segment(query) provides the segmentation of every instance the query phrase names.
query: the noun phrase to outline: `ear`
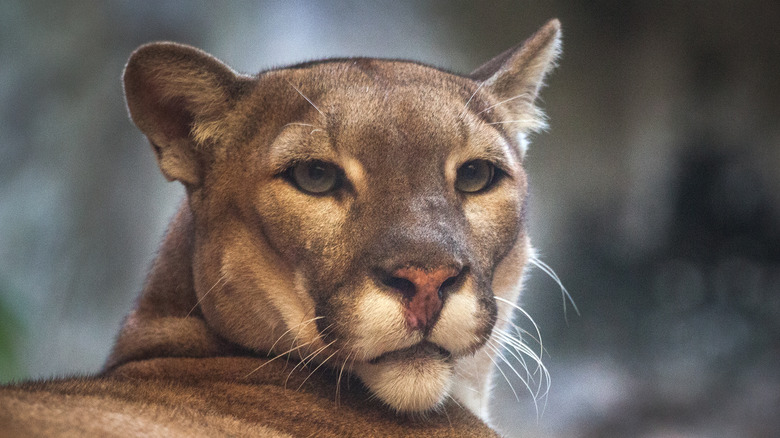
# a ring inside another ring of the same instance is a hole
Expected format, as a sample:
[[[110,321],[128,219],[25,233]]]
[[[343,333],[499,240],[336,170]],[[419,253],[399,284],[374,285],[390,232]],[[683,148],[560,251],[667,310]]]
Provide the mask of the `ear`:
[[[141,47],[132,54],[125,68],[123,78],[126,99],[131,118],[139,129],[146,135],[154,149],[160,169],[168,180],[177,180],[190,187],[197,187],[201,182],[205,160],[203,156],[210,140],[215,140],[224,129],[226,114],[232,107],[246,79],[235,74],[230,68],[204,52],[188,46],[172,43],[152,43]]]
[[[474,71],[470,76],[474,80],[482,83],[482,87],[498,99],[497,106],[507,111],[507,123],[519,132],[539,130],[545,127],[543,114],[534,105],[546,75],[555,66],[555,62],[561,51],[561,37],[560,22],[553,18],[531,37],[521,44],[497,56]]]

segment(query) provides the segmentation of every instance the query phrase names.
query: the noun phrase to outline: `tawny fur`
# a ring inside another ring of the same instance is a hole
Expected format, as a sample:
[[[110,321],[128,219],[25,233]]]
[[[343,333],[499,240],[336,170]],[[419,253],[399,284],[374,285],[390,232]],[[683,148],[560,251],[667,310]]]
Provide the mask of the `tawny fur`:
[[[93,377],[13,385],[0,391],[0,423],[19,435],[115,435],[140,434],[182,436],[495,436],[485,424],[494,353],[509,325],[531,249],[526,227],[527,180],[522,166],[527,134],[542,127],[544,120],[534,101],[560,50],[560,24],[553,19],[525,43],[494,58],[469,76],[457,76],[419,63],[361,58],[313,62],[244,77],[198,49],[171,43],[154,43],[135,51],[124,72],[125,90],[131,118],[150,141],[163,175],[184,185],[188,196],[173,220],[136,307],[127,318],[103,372]],[[324,194],[312,194],[298,185],[291,172],[297,165],[327,162],[339,169],[342,185]],[[476,193],[456,190],[460,167],[475,160],[491,163],[497,170],[496,183]],[[428,292],[422,305],[397,281],[399,275],[418,280]],[[436,297],[431,271],[443,283]]]

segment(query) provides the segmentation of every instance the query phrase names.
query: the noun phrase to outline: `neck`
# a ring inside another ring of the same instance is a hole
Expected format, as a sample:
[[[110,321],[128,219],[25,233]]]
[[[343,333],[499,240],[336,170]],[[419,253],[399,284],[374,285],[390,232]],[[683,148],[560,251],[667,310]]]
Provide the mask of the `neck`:
[[[127,362],[157,357],[202,357],[226,354],[236,348],[220,338],[208,327],[199,308],[193,286],[192,265],[194,227],[192,215],[188,203],[184,202],[171,223],[147,281],[134,309],[125,320],[112,352],[103,369],[108,370]]]

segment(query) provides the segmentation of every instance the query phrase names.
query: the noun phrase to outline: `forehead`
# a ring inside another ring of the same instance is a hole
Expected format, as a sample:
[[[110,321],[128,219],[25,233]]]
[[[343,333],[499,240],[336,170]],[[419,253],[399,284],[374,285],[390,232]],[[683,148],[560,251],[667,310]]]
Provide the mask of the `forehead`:
[[[484,122],[488,114],[479,112],[487,105],[476,93],[478,85],[471,80],[441,71],[434,68],[409,62],[360,59],[320,65],[312,70],[302,85],[315,91],[317,102],[312,101],[321,112],[319,116],[325,124],[325,129],[333,142],[332,146],[357,158],[384,156],[395,159],[416,157],[440,153],[476,140],[486,142],[493,141],[499,132]]]
[[[277,102],[286,102],[286,108],[291,110],[284,120],[280,135],[271,143],[270,162],[275,170],[284,170],[290,163],[311,159],[335,162],[355,159],[369,171],[401,165],[410,171],[431,171],[442,167],[444,160],[489,159],[512,166],[518,159],[498,125],[491,125],[490,97],[481,92],[478,84],[468,79],[415,63],[369,59],[359,59],[294,67],[277,76]]]

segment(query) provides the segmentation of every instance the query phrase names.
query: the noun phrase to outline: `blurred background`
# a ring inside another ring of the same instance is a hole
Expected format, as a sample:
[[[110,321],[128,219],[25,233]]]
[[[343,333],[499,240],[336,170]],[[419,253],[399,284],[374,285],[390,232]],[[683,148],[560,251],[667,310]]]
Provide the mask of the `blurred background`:
[[[437,2],[385,1],[171,2],[1,0],[0,5],[0,382],[98,371],[123,318],[130,309],[183,190],[161,178],[147,142],[127,119],[120,82],[123,64],[135,46],[154,40],[173,40],[201,47],[243,73],[328,56],[362,55],[413,59],[465,73],[529,36],[550,17],[560,17],[564,27],[564,54],[541,97],[552,129],[534,137],[527,161],[532,189],[530,230],[543,260],[554,268],[573,296],[582,315],[564,309],[558,286],[538,269],[533,269],[521,303],[540,326],[552,382],[548,396],[535,401],[517,378],[509,378],[518,398],[499,374],[495,388],[494,424],[509,437],[770,437],[780,428],[780,36],[780,2],[765,0],[687,2],[652,0]]]

